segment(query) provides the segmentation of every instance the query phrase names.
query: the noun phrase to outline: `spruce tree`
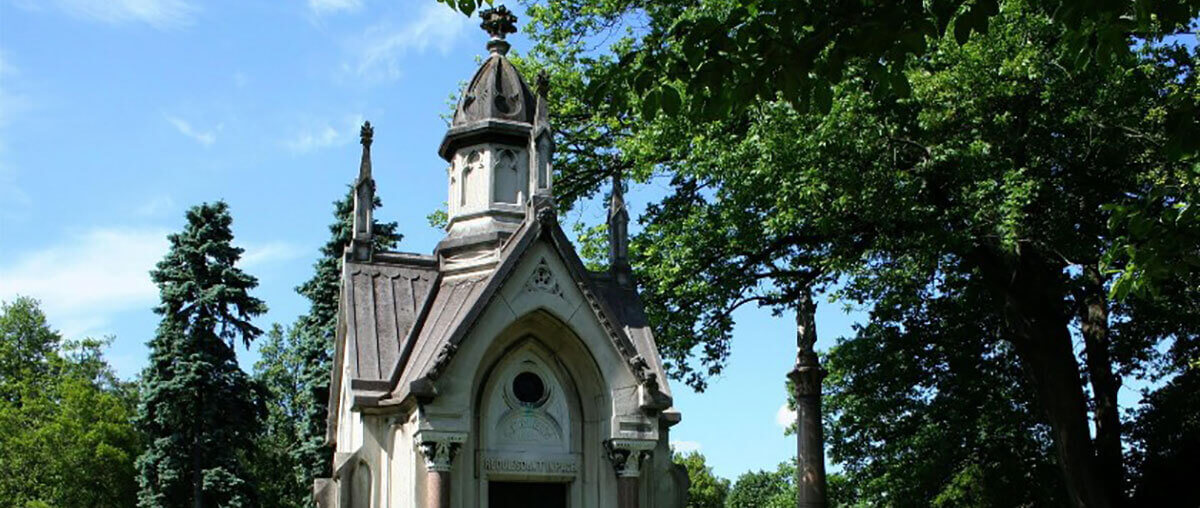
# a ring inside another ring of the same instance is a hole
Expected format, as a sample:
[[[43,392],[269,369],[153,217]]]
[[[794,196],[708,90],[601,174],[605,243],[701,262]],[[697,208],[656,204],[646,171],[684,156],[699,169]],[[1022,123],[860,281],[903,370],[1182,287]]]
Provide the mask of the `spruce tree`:
[[[328,477],[331,473],[331,456],[324,443],[327,420],[327,408],[337,316],[343,253],[351,238],[353,221],[353,188],[350,188],[344,198],[334,202],[334,221],[329,225],[330,238],[321,249],[321,256],[314,264],[314,275],[296,290],[311,301],[310,312],[299,317],[291,330],[298,336],[295,344],[300,361],[300,383],[303,389],[296,397],[303,419],[298,430],[299,442],[292,452],[297,464],[297,476],[302,485],[311,486],[313,478]],[[376,250],[394,249],[402,237],[395,222],[382,223],[377,221],[373,225],[373,236]],[[373,204],[377,209],[382,203],[377,197]]]
[[[233,346],[239,341],[246,346],[262,332],[249,321],[267,310],[265,303],[249,294],[258,281],[235,266],[243,250],[232,245],[231,216],[225,202],[195,206],[186,213],[187,224],[182,232],[169,236],[170,250],[150,274],[160,290],[161,304],[154,310],[162,316],[155,338],[150,341],[150,363],[143,375],[144,385],[137,421],[147,437],[147,449],[139,459],[139,506],[147,507],[251,506],[255,504],[254,486],[243,464],[264,413],[256,385],[238,366]]]

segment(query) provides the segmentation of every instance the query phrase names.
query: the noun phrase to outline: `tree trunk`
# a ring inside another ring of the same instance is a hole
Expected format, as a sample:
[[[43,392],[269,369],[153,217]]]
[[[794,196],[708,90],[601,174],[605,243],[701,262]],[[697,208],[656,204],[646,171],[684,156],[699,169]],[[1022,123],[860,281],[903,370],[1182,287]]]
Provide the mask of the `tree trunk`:
[[[1074,354],[1065,304],[1066,289],[1063,283],[1062,266],[1051,262],[1027,250],[1013,257],[999,253],[998,249],[980,248],[975,253],[984,281],[1000,297],[1007,326],[1013,334],[1012,344],[1051,427],[1057,457],[1073,507],[1110,508],[1109,490],[1097,472],[1093,447],[1087,422],[1087,407],[1078,363]]]
[[[1081,329],[1085,347],[1086,365],[1094,397],[1094,407],[1093,420],[1096,430],[1095,442],[1098,473],[1110,490],[1110,496],[1116,504],[1124,504],[1124,475],[1119,410],[1117,397],[1121,381],[1114,375],[1110,351],[1111,341],[1109,334],[1109,308],[1102,275],[1097,265],[1091,264],[1084,267],[1083,278],[1084,287],[1081,305]]]

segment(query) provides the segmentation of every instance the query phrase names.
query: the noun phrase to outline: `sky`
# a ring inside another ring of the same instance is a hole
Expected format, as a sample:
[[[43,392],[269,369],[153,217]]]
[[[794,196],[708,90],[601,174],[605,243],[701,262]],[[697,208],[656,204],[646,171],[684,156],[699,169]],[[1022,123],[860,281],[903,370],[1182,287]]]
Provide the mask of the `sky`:
[[[446,200],[445,163],[435,153],[446,126],[447,97],[473,75],[487,38],[472,21],[431,0],[289,0],[265,1],[123,0],[0,0],[0,301],[23,295],[38,298],[52,325],[69,338],[112,336],[108,357],[120,376],[131,379],[144,367],[157,320],[152,311],[158,295],[148,273],[167,250],[166,234],[181,229],[188,206],[223,199],[231,205],[236,243],[246,250],[240,266],[260,280],[256,293],[271,309],[256,324],[291,323],[308,305],[293,289],[312,275],[311,266],[328,234],[332,206],[356,175],[359,155],[358,124],[367,119],[376,127],[373,157],[378,193],[384,203],[376,218],[400,223],[402,250],[429,254],[443,234],[425,219]],[[784,381],[794,359],[794,317],[774,317],[764,309],[739,310],[730,365],[701,395],[678,383],[672,387],[683,421],[671,431],[676,449],[702,451],[717,474],[732,479],[751,469],[772,469],[795,454],[794,438],[784,436]],[[849,334],[853,318],[836,305],[821,304],[818,315],[819,349],[827,348],[837,336]],[[563,222],[594,221],[603,216],[603,204],[592,202],[578,207]],[[628,194],[634,217],[660,191],[651,184]],[[238,349],[241,365],[249,371],[258,354],[252,350]],[[531,46],[519,32],[510,39],[516,51]]]

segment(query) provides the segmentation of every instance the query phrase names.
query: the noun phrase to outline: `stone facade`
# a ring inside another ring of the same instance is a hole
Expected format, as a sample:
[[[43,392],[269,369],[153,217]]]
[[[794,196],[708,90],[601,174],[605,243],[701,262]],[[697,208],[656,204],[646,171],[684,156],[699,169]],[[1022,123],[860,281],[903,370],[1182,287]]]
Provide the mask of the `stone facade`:
[[[448,161],[449,217],[447,235],[433,256],[372,251],[356,226],[354,246],[345,257],[327,439],[333,447],[334,477],[317,480],[313,490],[321,508],[510,506],[514,491],[539,499],[519,506],[620,507],[676,508],[685,505],[687,475],[670,462],[669,429],[679,421],[653,338],[624,257],[624,227],[613,237],[614,270],[594,273],[586,270],[558,223],[552,199],[552,150],[544,79],[535,95],[505,56],[514,17],[500,7],[483,12],[491,54],[466,90],[439,153]],[[367,128],[359,180],[362,204],[373,200]],[[616,188],[612,221],[628,220]]]

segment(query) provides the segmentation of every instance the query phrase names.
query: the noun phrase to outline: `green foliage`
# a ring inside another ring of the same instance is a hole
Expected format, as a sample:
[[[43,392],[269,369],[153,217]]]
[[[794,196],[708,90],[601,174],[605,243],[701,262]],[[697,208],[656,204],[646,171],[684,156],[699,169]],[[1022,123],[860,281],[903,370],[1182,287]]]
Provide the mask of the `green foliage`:
[[[52,331],[34,299],[19,297],[11,303],[0,303],[0,384],[5,392],[0,404],[0,497],[8,506],[68,506],[123,507],[136,503],[136,488],[134,462],[140,447],[139,437],[132,424],[132,401],[124,396],[129,388],[117,382],[100,351],[109,342],[88,339],[64,343],[56,332]]]
[[[1138,474],[1133,500],[1135,506],[1192,506],[1200,503],[1200,486],[1193,480],[1200,475],[1200,408],[1200,370],[1193,368],[1147,395],[1147,403],[1137,411],[1130,434],[1134,444],[1133,463]]]
[[[930,40],[950,40],[959,45],[986,34],[1011,5],[1002,0],[941,0],[921,2],[862,2],[851,0],[608,0],[602,1],[560,0],[530,7],[530,12],[548,25],[551,36],[581,41],[604,36],[624,17],[638,17],[638,36],[616,50],[621,65],[606,67],[589,89],[592,104],[604,104],[603,99],[618,99],[610,107],[623,111],[639,111],[647,119],[661,111],[668,115],[683,114],[702,120],[720,119],[753,109],[759,101],[781,98],[803,111],[829,112],[834,89],[853,66],[862,64],[880,96],[907,97],[911,89],[906,74],[909,62],[927,57],[935,49]],[[1062,0],[1030,3],[1035,13],[1046,18],[1064,50],[1062,61],[1071,71],[1128,57],[1132,50],[1131,37],[1159,43],[1166,35],[1193,30],[1193,21],[1200,13],[1200,0],[1105,2]],[[1195,99],[1178,101],[1172,109],[1179,129],[1172,129],[1172,138],[1195,154],[1200,126],[1195,121]],[[487,0],[438,0],[468,15]]]
[[[136,422],[147,437],[148,447],[138,460],[140,490],[138,504],[144,507],[180,507],[193,505],[248,506],[257,504],[256,492],[247,466],[264,412],[259,387],[238,367],[233,346],[239,342],[247,346],[262,332],[249,321],[267,310],[265,303],[249,294],[258,281],[235,266],[244,251],[232,245],[231,216],[225,202],[195,206],[186,213],[187,223],[183,231],[169,236],[170,249],[150,275],[160,290],[160,305],[154,310],[162,316],[156,336],[150,342],[150,362],[143,374],[143,391]]]
[[[826,428],[831,459],[843,465],[842,475],[857,501],[872,505],[913,506],[1054,506],[1064,504],[1065,492],[1055,466],[1049,429],[1032,403],[1032,394],[1004,337],[1003,322],[976,310],[992,306],[987,293],[959,276],[914,293],[898,292],[884,295],[867,325],[858,329],[855,336],[841,340],[823,359],[829,375],[826,381]]]
[[[707,465],[705,458],[701,453],[694,451],[684,454],[674,453],[673,462],[684,466],[687,470],[689,481],[687,508],[723,508],[730,489],[730,480],[718,477],[714,474],[711,467]]]
[[[796,473],[794,463],[781,463],[775,471],[762,471],[748,472],[741,475],[734,484],[728,495],[725,506],[729,508],[788,508],[796,506],[795,477]]]
[[[294,328],[286,330],[277,323],[266,334],[264,343],[259,348],[260,358],[254,365],[254,379],[265,391],[266,418],[256,439],[252,476],[261,480],[259,487],[262,508],[303,506],[308,503],[312,482],[295,458],[297,448],[301,443],[299,433],[303,427],[304,417],[300,400],[305,390],[300,377],[304,367],[300,355],[300,339]]]
[[[1175,233],[1196,200],[1196,158],[1177,142],[1192,120],[1178,114],[1195,104],[1197,51],[1167,44],[1104,43],[1103,57],[1080,59],[1075,34],[1089,31],[1089,15],[1046,14],[1045,3],[941,4],[942,14],[898,15],[895,9],[925,9],[917,4],[858,7],[844,12],[888,20],[874,25],[839,26],[831,9],[816,17],[779,16],[779,9],[815,9],[807,2],[758,2],[759,13],[747,17],[736,0],[693,3],[601,1],[530,4],[524,30],[538,43],[521,65],[550,72],[554,125],[560,129],[555,163],[560,204],[591,196],[614,172],[667,188],[666,198],[649,206],[630,250],[668,373],[700,390],[728,359],[735,309],[751,303],[786,312],[805,292],[826,290],[872,311],[871,326],[846,344],[841,361],[855,369],[880,369],[927,346],[902,337],[910,324],[924,323],[923,335],[946,341],[978,331],[960,353],[928,360],[956,375],[930,379],[918,394],[887,392],[839,409],[863,424],[843,437],[850,443],[884,431],[890,420],[871,420],[890,401],[919,412],[890,434],[899,444],[846,476],[854,492],[888,474],[867,497],[900,490],[923,496],[913,502],[980,503],[1019,481],[1012,466],[1028,460],[1032,471],[1049,462],[1047,434],[1060,436],[1054,460],[1065,473],[1093,469],[1087,397],[1116,395],[1094,389],[1102,374],[1174,375],[1195,335],[1187,317],[1199,300],[1183,281],[1194,280],[1195,236]],[[1104,266],[1106,290],[1120,272],[1150,282],[1154,291],[1122,291],[1100,304],[1112,315],[1109,341],[1087,347],[1086,394],[1070,335],[1086,317],[1078,297],[1092,283],[1074,274],[1091,266]],[[1086,472],[1067,478],[1069,495],[1098,500],[1120,490],[1119,480],[1103,486]],[[984,433],[941,436],[961,446],[936,453],[939,440],[917,434],[934,430],[945,407],[958,409],[943,416]],[[786,58],[810,22],[814,32],[866,34],[807,48],[816,57]],[[932,33],[914,25],[905,49],[885,60],[890,27],[943,21]],[[949,463],[894,476],[891,470],[928,451]],[[1062,493],[1052,479],[1028,494],[1031,499],[1057,499]],[[1181,14],[1174,12],[1150,32],[1175,29]],[[674,104],[675,91],[681,96],[679,115],[653,113]],[[995,388],[1023,369],[1025,383]],[[755,29],[794,22],[776,36]],[[916,297],[949,299],[929,309]],[[1152,254],[1149,259],[1130,256],[1129,246]],[[978,415],[965,410],[976,401],[987,405]],[[978,477],[982,491],[961,488]],[[608,35],[603,51],[588,45]],[[984,373],[959,372],[979,364]],[[981,393],[958,390],[959,381]],[[1171,361],[1155,352],[1165,345]],[[903,444],[927,446],[905,452]]]

